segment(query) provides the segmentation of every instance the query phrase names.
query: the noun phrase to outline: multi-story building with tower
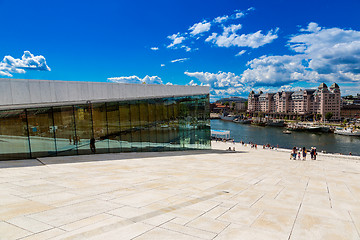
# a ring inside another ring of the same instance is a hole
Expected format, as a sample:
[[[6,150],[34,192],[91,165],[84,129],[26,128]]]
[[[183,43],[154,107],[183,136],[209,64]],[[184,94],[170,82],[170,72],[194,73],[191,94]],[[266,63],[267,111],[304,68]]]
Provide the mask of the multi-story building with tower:
[[[336,120],[340,119],[340,115],[341,95],[339,86],[335,83],[328,88],[326,84],[322,83],[317,89],[308,89],[296,91],[286,91],[274,93],[264,93],[260,91],[257,95],[254,91],[250,92],[248,99],[248,111],[250,114],[263,112],[273,117],[290,116],[299,116],[305,118],[305,117],[317,115],[324,119],[327,113],[332,113],[332,120]]]

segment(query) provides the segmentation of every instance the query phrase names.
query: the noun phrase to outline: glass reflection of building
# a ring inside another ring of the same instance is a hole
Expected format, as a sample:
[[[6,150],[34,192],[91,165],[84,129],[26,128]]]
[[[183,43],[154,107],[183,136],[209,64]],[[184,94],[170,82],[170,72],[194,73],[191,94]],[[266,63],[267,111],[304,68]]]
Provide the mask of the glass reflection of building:
[[[0,160],[35,158],[40,157],[85,154],[91,154],[90,140],[95,138],[95,145],[96,153],[105,153],[151,151],[166,151],[196,149],[210,149],[209,94],[183,96],[139,99],[135,100],[90,101],[80,104],[51,104],[47,106],[21,108],[0,110]]]

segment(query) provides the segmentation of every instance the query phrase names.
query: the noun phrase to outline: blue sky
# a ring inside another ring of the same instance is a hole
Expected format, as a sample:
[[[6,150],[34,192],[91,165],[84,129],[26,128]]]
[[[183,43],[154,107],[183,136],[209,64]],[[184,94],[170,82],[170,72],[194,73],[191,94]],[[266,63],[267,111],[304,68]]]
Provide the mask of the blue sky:
[[[275,91],[317,87],[322,81],[328,84],[336,82],[341,86],[342,95],[360,93],[360,29],[358,13],[360,0],[326,1],[251,0],[221,1],[80,1],[20,1],[0,0],[0,15],[2,19],[2,26],[0,32],[0,61],[0,77],[80,81],[111,81],[139,83],[143,81],[148,83],[209,85],[211,89],[212,99],[228,96],[247,96],[250,90]]]

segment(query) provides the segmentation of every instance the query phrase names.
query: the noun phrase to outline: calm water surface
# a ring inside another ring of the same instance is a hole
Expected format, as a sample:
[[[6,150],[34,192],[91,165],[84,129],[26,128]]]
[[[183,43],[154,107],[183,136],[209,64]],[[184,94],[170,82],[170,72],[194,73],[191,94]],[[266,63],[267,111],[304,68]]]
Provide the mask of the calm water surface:
[[[236,123],[224,121],[217,119],[211,120],[211,128],[215,130],[230,130],[231,137],[236,141],[253,142],[259,145],[268,144],[268,143],[275,146],[278,144],[280,148],[286,148],[290,149],[295,146],[300,147],[306,147],[307,149],[315,145],[318,151],[325,151],[329,153],[336,153],[349,154],[350,151],[354,155],[360,155],[360,137],[348,136],[343,136],[331,133],[319,133],[297,132],[292,132],[292,134],[283,134],[282,132],[285,128],[271,127],[263,127]]]

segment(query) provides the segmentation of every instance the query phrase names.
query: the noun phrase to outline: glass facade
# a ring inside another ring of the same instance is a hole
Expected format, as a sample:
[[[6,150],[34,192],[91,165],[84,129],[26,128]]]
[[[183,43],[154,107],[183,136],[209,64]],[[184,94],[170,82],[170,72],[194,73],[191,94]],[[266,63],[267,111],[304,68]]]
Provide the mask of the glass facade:
[[[0,160],[22,159],[42,157],[98,153],[132,152],[147,151],[168,151],[194,149],[210,149],[210,141],[209,95],[198,95],[196,96],[189,96],[125,101],[94,103],[89,102],[85,104],[8,110],[0,110]]]

